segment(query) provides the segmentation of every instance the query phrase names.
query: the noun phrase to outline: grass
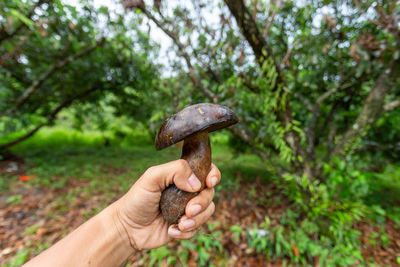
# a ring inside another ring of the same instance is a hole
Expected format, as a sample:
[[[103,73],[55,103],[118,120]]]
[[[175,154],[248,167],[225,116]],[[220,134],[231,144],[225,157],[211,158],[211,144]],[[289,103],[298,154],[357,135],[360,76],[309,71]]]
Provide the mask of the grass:
[[[85,221],[128,190],[147,168],[180,158],[180,148],[173,146],[161,151],[156,151],[152,138],[142,131],[136,130],[120,138],[98,132],[81,132],[64,128],[43,128],[32,138],[14,147],[12,151],[25,159],[26,175],[33,175],[34,179],[27,182],[18,181],[18,177],[0,177],[0,197],[5,196],[5,202],[11,206],[24,205],[23,191],[37,188],[42,191],[50,188],[54,192],[60,192],[49,203],[49,212],[45,214],[46,220],[51,221],[67,215],[72,210],[80,210]],[[333,263],[329,266],[347,266],[351,262],[362,261],[359,241],[360,230],[350,229],[345,241],[331,241],[324,237],[323,231],[310,218],[295,216],[293,211],[286,209],[287,216],[281,218],[273,224],[265,217],[266,223],[252,226],[225,225],[214,233],[210,228],[211,235],[203,234],[197,235],[193,240],[180,243],[178,250],[165,247],[143,254],[143,265],[155,265],[187,261],[188,251],[195,251],[202,266],[206,266],[211,262],[210,257],[218,261],[220,256],[229,260],[229,250],[219,251],[225,237],[224,233],[229,230],[234,239],[239,240],[248,247],[246,251],[254,250],[268,258],[290,259],[294,263],[304,264],[318,258],[328,257]],[[280,202],[278,195],[272,196],[273,192],[265,191],[259,196],[253,183],[244,191],[242,182],[251,182],[257,179],[263,183],[268,184],[277,178],[268,173],[264,164],[255,154],[237,154],[228,146],[228,136],[222,131],[211,135],[213,162],[222,172],[222,181],[216,188],[217,197],[228,192],[240,191],[243,195],[240,201],[252,201],[266,207],[274,206],[273,201]],[[400,207],[391,203],[397,203],[400,184],[399,176],[400,165],[389,165],[381,174],[358,173],[348,177],[352,170],[347,168],[334,169],[336,177],[330,178],[334,181],[342,181],[342,177],[351,178],[356,181],[368,181],[369,193],[366,198],[366,204],[378,204],[362,221],[367,222],[371,235],[366,237],[371,245],[380,247],[393,246],[394,241],[389,239],[385,223],[389,217],[395,224],[391,231],[392,235],[400,225]],[[44,240],[42,244],[38,242],[26,243],[26,247],[17,251],[7,266],[18,266],[34,254],[46,248],[53,242]],[[37,217],[21,231],[22,237],[36,235],[41,226],[35,223],[43,218]],[[269,232],[268,236],[259,237],[257,231],[250,232],[251,228],[258,229],[259,232]],[[343,211],[337,216],[350,216],[351,212]],[[65,233],[72,229],[61,226],[61,232]],[[338,232],[349,231],[348,227],[341,227]],[[111,145],[105,146],[107,138]],[[362,187],[356,183],[358,192]],[[347,192],[343,187],[340,192]],[[353,242],[347,242],[353,237]]]
[[[36,189],[44,191],[50,189],[54,192],[67,188],[67,190],[57,195],[50,205],[51,212],[45,215],[46,220],[54,220],[68,213],[80,199],[86,201],[97,197],[97,203],[84,209],[83,214],[85,220],[91,217],[103,209],[111,201],[127,191],[147,168],[180,158],[180,148],[174,146],[160,151],[156,151],[152,139],[141,132],[133,132],[123,138],[114,137],[96,132],[82,132],[64,128],[56,127],[42,129],[33,137],[19,144],[12,149],[13,153],[23,158],[24,162],[26,175],[35,176],[32,180],[25,182],[19,181],[17,176],[0,177],[1,182],[0,195],[5,195],[7,204],[14,205],[21,204],[23,191]],[[217,188],[217,195],[220,190],[238,189],[240,180],[252,181],[258,178],[268,181],[270,176],[261,160],[256,156],[248,154],[236,155],[228,146],[228,137],[222,133],[216,133],[211,136],[211,140],[213,152],[213,163],[217,165],[223,174],[221,183]],[[37,243],[30,243],[23,249],[18,251],[9,262],[7,266],[17,266],[27,260],[32,255],[43,249],[43,244]],[[22,236],[34,236],[40,227],[34,223],[40,218],[32,218],[32,224],[26,227],[22,232]],[[112,145],[105,146],[106,137]],[[68,186],[78,182],[80,186]]]
[[[97,188],[118,187],[126,191],[144,171],[150,167],[180,158],[180,148],[173,146],[161,151],[156,151],[151,138],[140,133],[133,133],[123,139],[113,138],[110,146],[105,146],[105,136],[98,132],[82,132],[60,128],[44,128],[33,137],[13,148],[13,152],[24,158],[27,171],[27,174],[36,176],[31,183],[38,186],[42,185],[54,187],[61,187],[71,179],[89,180]],[[261,160],[256,155],[236,155],[227,147],[227,140],[223,134],[213,134],[211,138],[213,153],[213,161],[220,169],[223,174],[223,186],[230,186],[235,179],[253,180],[257,178],[269,176]]]

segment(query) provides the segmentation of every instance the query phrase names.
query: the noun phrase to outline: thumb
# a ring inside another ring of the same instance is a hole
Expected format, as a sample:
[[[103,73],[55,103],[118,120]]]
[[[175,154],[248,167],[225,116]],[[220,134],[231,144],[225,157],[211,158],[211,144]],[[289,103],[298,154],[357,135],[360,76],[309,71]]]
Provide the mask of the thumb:
[[[162,192],[165,188],[174,183],[178,188],[184,191],[191,192],[197,192],[201,187],[201,183],[195,175],[191,169],[187,161],[183,159],[179,159],[171,162],[149,168],[143,175],[140,179],[140,183],[149,191],[157,191]]]

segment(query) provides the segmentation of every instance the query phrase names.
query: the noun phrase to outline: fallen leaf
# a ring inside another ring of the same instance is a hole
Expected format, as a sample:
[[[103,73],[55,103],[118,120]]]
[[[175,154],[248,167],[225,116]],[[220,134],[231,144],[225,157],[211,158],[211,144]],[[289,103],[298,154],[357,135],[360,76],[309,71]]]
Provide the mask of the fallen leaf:
[[[293,250],[295,257],[299,257],[300,254],[299,251],[298,247],[294,244],[293,246]]]
[[[34,176],[21,175],[23,176],[19,176],[19,180],[24,181],[30,181],[30,180],[34,179]]]

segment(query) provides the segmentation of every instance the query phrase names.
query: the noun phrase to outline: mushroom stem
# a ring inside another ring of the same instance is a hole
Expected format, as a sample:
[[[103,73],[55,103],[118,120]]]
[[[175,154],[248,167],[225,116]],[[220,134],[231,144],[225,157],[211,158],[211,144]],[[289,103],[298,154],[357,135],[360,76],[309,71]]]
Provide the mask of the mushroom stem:
[[[207,131],[202,131],[185,138],[181,158],[187,160],[194,174],[197,176],[201,183],[201,190],[205,188],[206,184],[206,178],[211,168],[211,150],[210,143]],[[160,207],[163,217],[171,224],[175,224],[179,222],[180,217],[184,215],[186,206],[189,201],[199,193],[186,192],[179,189],[173,183],[163,191],[160,202]]]
[[[211,168],[211,149],[209,137],[207,131],[202,131],[185,139],[184,144],[182,150],[182,154],[181,158],[187,160],[192,170],[197,177],[200,181],[202,185],[201,190],[205,189],[206,178]]]

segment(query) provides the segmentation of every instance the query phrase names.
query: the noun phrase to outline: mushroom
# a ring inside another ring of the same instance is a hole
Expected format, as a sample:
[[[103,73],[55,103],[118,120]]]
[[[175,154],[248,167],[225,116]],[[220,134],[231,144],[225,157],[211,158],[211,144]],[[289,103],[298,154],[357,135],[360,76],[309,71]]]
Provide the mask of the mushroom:
[[[205,189],[206,178],[211,168],[211,148],[208,133],[230,126],[238,122],[238,118],[233,111],[224,106],[206,103],[202,103],[187,107],[169,118],[163,123],[156,136],[156,149],[161,150],[184,139],[181,158],[186,160],[189,164],[193,172],[201,182],[201,190]],[[190,199],[196,196],[199,193],[188,192],[182,191],[172,184],[163,191],[160,202],[160,208],[163,216],[168,223],[172,224],[176,224],[180,218],[185,212],[185,208]]]

